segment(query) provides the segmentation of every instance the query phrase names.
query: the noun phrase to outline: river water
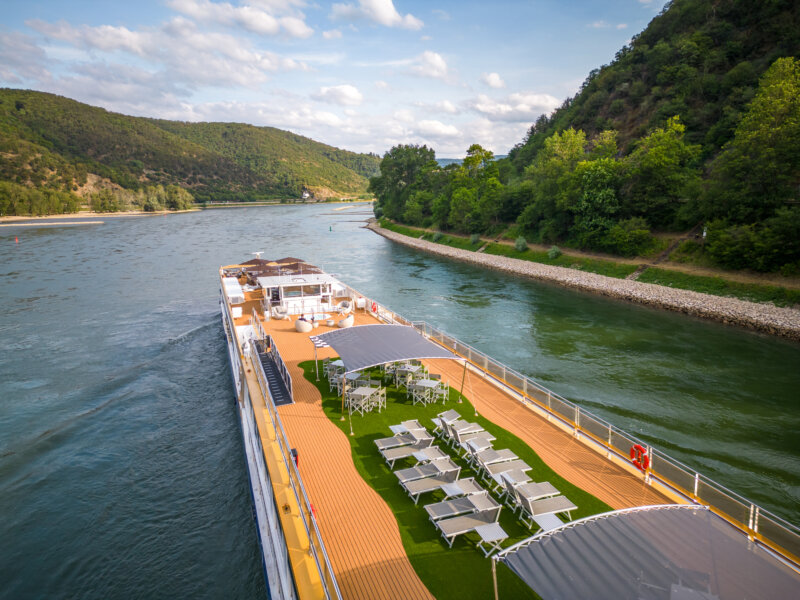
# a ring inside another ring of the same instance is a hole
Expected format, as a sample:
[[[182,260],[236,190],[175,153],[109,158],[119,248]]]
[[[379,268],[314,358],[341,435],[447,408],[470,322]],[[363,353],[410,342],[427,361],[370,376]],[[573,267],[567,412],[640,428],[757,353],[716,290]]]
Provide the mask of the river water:
[[[408,250],[362,228],[366,207],[338,210],[326,205],[249,208],[138,218],[107,218],[102,225],[0,228],[0,581],[0,598],[85,598],[264,597],[265,591],[218,306],[217,267],[250,258],[250,252],[264,251],[265,258],[300,256],[412,320],[424,320],[529,376],[793,523],[800,523],[800,344],[481,269]]]

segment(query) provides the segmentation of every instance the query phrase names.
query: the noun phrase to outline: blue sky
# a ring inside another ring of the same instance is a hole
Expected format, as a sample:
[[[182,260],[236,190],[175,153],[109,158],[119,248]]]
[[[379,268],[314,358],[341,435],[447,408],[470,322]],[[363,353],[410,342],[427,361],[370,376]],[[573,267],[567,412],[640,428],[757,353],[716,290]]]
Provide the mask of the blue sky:
[[[460,157],[475,142],[501,155],[522,140],[531,123],[575,93],[590,70],[606,63],[663,8],[663,0],[562,1],[540,0],[451,1],[447,0],[342,0],[334,3],[299,0],[140,0],[133,2],[89,0],[3,0],[3,19],[0,28],[0,86],[44,90],[125,114],[194,121],[232,121],[280,127],[344,149],[382,154],[397,143],[428,144],[441,157]]]

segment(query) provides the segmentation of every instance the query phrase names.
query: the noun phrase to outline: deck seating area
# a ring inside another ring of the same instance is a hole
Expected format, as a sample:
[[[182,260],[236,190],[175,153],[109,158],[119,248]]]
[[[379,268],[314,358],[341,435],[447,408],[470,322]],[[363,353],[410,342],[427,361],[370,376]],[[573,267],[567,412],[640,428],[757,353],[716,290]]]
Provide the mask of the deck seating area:
[[[578,508],[548,482],[532,482],[526,473],[532,469],[509,449],[492,448],[493,437],[478,424],[465,422],[456,410],[450,409],[432,419],[434,430],[456,456],[466,461],[470,468],[492,487],[487,489],[473,477],[459,478],[461,468],[450,455],[432,443],[433,437],[417,419],[389,426],[394,437],[376,439],[375,443],[390,469],[394,469],[396,462],[412,458],[417,465],[394,470],[399,483],[416,505],[422,495],[430,493],[440,495],[441,499],[423,506],[430,520],[451,548],[459,535],[477,534],[476,546],[487,556],[501,549],[502,543],[509,537],[499,524],[500,511],[505,503],[526,527],[548,531],[564,525],[558,514],[566,513],[571,521],[571,511]]]

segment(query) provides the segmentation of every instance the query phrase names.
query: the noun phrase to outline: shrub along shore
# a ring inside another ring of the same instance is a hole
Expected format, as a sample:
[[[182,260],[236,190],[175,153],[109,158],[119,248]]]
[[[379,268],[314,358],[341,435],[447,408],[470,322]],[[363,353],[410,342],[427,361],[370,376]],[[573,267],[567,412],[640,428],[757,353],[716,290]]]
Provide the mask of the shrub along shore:
[[[372,222],[367,226],[374,232],[397,243],[442,256],[513,274],[547,281],[585,291],[714,320],[729,324],[734,324],[766,333],[800,341],[800,310],[744,301],[735,298],[723,297],[624,279],[614,278],[578,270],[456,248],[402,235],[381,227],[377,222]]]

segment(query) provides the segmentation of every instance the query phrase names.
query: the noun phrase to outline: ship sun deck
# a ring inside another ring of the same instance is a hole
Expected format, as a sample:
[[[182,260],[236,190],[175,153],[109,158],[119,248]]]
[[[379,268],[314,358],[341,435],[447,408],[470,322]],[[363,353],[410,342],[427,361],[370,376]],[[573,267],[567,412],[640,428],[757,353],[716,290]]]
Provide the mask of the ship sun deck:
[[[349,436],[323,408],[320,390],[305,377],[301,363],[314,360],[314,347],[308,337],[333,330],[323,323],[310,334],[296,332],[292,320],[272,320],[260,322],[267,334],[271,336],[290,372],[294,387],[294,404],[280,407],[278,411],[288,436],[299,454],[299,469],[313,506],[343,598],[397,598],[399,593],[405,598],[431,598],[431,593],[413,568],[398,528],[398,521],[391,508],[360,474],[354,462]],[[614,509],[665,503],[670,501],[632,473],[608,460],[489,381],[469,371],[465,378],[462,363],[450,360],[422,361],[432,373],[438,373],[454,389],[459,389],[464,378],[464,395],[478,414],[521,439],[558,474]],[[442,544],[443,551],[453,552],[454,560],[465,549],[482,558],[473,544],[460,540],[452,551]],[[375,324],[379,322],[369,311],[356,311],[355,325]],[[243,315],[236,325],[250,323],[248,315],[259,304],[254,297],[245,302]],[[475,413],[451,401],[444,407],[437,405],[438,412],[454,407],[468,420],[473,420]],[[332,348],[317,349],[320,368],[323,359],[337,356]],[[362,416],[352,415],[352,426],[358,438]],[[379,456],[375,447],[370,443],[359,450]],[[431,537],[441,540],[433,525],[429,523]],[[487,561],[484,577],[488,584],[491,577]],[[423,501],[413,508],[424,514]],[[433,427],[429,419],[424,423],[430,431]],[[382,435],[392,435],[388,428]],[[389,469],[383,462],[380,469]]]
[[[223,310],[226,332],[235,334],[232,358],[241,410],[252,413],[262,463],[266,466],[282,535],[298,598],[333,597],[331,585],[346,599],[489,597],[500,591],[500,597],[532,597],[532,590],[505,567],[505,555],[539,539],[530,536],[535,532],[509,508],[501,508],[499,523],[507,535],[501,546],[506,549],[489,562],[478,549],[476,533],[457,538],[451,548],[428,517],[423,505],[443,499],[442,491],[428,494],[417,504],[407,496],[373,442],[392,433],[389,427],[415,418],[431,433],[435,416],[451,408],[494,435],[494,449],[510,453],[530,466],[528,477],[563,494],[562,503],[572,506],[569,527],[627,509],[685,504],[690,496],[699,500],[696,474],[694,491],[650,474],[648,450],[611,426],[589,418],[586,426],[579,425],[579,408],[574,406],[574,421],[561,409],[551,411],[551,393],[545,390],[544,401],[527,379],[517,386],[515,377],[459,342],[421,327],[432,340],[440,339],[447,350],[420,355],[457,358],[421,360],[425,368],[450,387],[446,402],[419,405],[397,386],[383,382],[386,401],[382,411],[348,414],[342,398],[328,386],[322,362],[337,356],[335,348],[319,346],[312,337],[337,330],[337,307],[351,311],[354,326],[394,323],[396,316],[313,267],[293,258],[272,262],[258,260],[222,268],[223,295],[230,310]],[[294,403],[275,407],[268,398],[261,360],[285,374]],[[458,465],[461,478],[477,475],[474,467],[443,441],[435,441]],[[311,331],[304,334],[294,320],[301,313],[317,315]],[[748,539],[758,536],[758,508],[751,505]],[[354,334],[323,337],[340,348],[345,362],[356,360],[336,341]],[[360,359],[373,327],[359,331]],[[365,368],[369,380],[383,378],[379,366]],[[537,523],[549,528],[564,523],[552,515]],[[382,336],[372,349],[386,357],[387,343]],[[722,512],[716,513],[742,531],[742,524]],[[278,351],[258,356],[256,350],[264,351],[265,343]],[[392,469],[413,465],[400,460]],[[502,500],[501,492],[492,491],[495,501]],[[627,446],[631,444],[632,460],[627,459]],[[307,278],[298,288],[298,274]],[[266,341],[249,345],[250,338]]]

